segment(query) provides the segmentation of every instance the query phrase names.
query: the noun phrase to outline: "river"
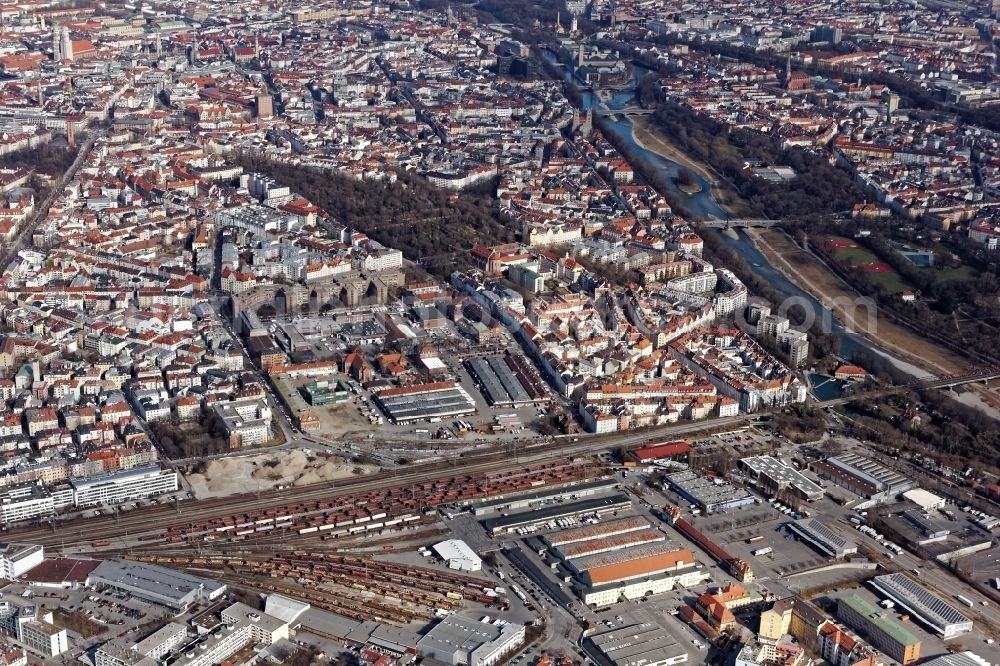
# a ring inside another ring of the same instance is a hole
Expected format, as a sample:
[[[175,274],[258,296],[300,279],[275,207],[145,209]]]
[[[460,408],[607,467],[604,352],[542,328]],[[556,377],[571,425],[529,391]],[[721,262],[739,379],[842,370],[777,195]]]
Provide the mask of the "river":
[[[840,356],[848,360],[856,349],[865,348],[888,360],[901,371],[922,378],[930,375],[926,371],[895,356],[848,330],[815,298],[795,284],[769,262],[743,230],[737,227],[735,236],[715,230],[706,231],[719,235],[727,246],[744,257],[756,274],[787,298],[794,298],[803,305],[808,304],[818,316],[829,322],[830,330],[840,338]],[[643,162],[664,174],[670,187],[681,196],[694,217],[728,219],[727,215],[712,196],[712,185],[695,172],[694,177],[703,188],[691,196],[677,189],[672,178],[682,166],[637,144],[633,135],[632,121],[626,116],[618,116],[620,120],[608,118],[611,131],[630,146]],[[636,65],[630,84],[615,93],[604,105],[598,96],[588,89],[583,89],[566,67],[562,65],[550,51],[545,51],[544,56],[563,71],[566,81],[576,84],[582,97],[584,109],[597,111],[621,109],[633,104],[636,84],[651,70]],[[836,398],[842,385],[829,383],[820,388],[821,399]],[[824,382],[825,378],[815,375],[809,378],[814,386]]]
[[[631,120],[623,115],[619,121],[609,116],[608,123],[611,131],[634,150],[645,162],[665,175],[668,185],[684,202],[693,217],[699,217],[703,219],[727,219],[728,215],[719,205],[712,195],[712,184],[696,173],[692,174],[702,190],[690,195],[678,189],[672,179],[682,167],[677,163],[661,156],[637,144],[635,139]],[[620,110],[634,104],[635,89],[641,79],[652,70],[634,64],[633,77],[628,85],[617,92],[604,104],[598,96],[588,89],[583,89],[570,72],[560,63],[552,52],[546,50],[543,55],[557,67],[562,70],[565,80],[577,85],[583,101],[583,109],[596,112]]]

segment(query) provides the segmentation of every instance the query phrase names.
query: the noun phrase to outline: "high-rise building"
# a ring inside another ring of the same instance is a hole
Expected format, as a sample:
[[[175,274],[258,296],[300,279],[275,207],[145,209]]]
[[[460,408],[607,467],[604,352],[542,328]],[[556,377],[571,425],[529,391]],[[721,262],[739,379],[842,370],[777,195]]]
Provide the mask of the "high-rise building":
[[[826,42],[834,45],[839,44],[842,40],[842,29],[838,27],[826,25],[818,25],[811,32],[810,41],[815,43],[820,42]]]

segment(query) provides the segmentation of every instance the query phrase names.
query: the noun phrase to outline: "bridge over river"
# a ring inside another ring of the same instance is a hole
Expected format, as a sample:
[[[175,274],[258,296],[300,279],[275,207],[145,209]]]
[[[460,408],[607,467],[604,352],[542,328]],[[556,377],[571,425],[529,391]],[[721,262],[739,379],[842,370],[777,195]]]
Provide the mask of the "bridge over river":
[[[991,380],[1000,378],[1000,365],[990,365],[976,368],[968,372],[952,375],[923,379],[889,387],[877,388],[851,395],[815,403],[818,407],[829,407],[843,404],[857,400],[872,399],[898,393],[907,389],[936,389],[951,388],[962,385],[978,382],[986,383]]]
[[[761,218],[733,218],[729,219],[711,219],[703,222],[704,226],[710,228],[723,229],[727,229],[739,227],[748,228],[769,228],[780,224],[780,220],[776,220]]]

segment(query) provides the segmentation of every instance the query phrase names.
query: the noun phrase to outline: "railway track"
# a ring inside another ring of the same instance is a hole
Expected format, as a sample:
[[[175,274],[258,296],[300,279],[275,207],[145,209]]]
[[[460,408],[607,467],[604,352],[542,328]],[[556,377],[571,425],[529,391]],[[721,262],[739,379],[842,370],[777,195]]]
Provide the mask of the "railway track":
[[[415,620],[429,621],[438,612],[452,612],[469,601],[491,607],[505,608],[507,599],[494,591],[494,583],[489,579],[388,561],[376,561],[370,557],[347,554],[285,549],[274,553],[194,554],[190,552],[131,555],[129,559],[150,563],[165,564],[212,576],[234,586],[287,594],[317,602],[326,609],[356,619],[375,619],[403,623]]]
[[[265,509],[280,503],[290,503],[337,498],[351,493],[406,485],[441,478],[443,469],[440,464],[433,464],[400,474],[384,473],[340,481],[336,485],[323,483],[289,490],[258,494],[250,493],[215,499],[183,502],[176,507],[160,505],[111,516],[95,518],[78,518],[67,521],[53,521],[50,525],[27,528],[16,528],[8,532],[9,537],[50,546],[111,538],[125,534],[136,536],[162,531],[167,525],[182,521],[196,521],[231,512]],[[455,468],[455,472],[503,471],[525,466],[517,463],[501,464],[508,457],[490,453],[488,460]]]
[[[90,550],[93,542],[162,534],[167,526],[180,522],[194,522],[230,513],[269,509],[277,505],[338,498],[353,493],[412,485],[458,474],[511,472],[535,464],[566,460],[582,455],[606,451],[618,446],[641,443],[653,437],[716,432],[744,424],[753,417],[745,415],[715,420],[709,423],[692,423],[651,429],[633,433],[583,437],[578,442],[568,442],[564,439],[536,444],[512,452],[507,446],[496,452],[465,456],[458,460],[415,465],[402,472],[395,469],[367,476],[264,493],[247,493],[221,498],[183,502],[176,505],[158,505],[111,516],[65,520],[55,519],[46,525],[8,530],[6,539],[36,543],[64,550]]]

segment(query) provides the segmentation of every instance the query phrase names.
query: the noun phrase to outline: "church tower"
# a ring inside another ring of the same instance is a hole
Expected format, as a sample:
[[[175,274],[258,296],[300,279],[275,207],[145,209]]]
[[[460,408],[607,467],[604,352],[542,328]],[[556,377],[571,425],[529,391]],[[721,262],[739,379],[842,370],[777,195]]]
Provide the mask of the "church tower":
[[[62,26],[60,32],[61,54],[61,59],[73,61],[74,57],[73,50],[73,45],[69,30],[67,26]]]
[[[60,28],[57,24],[53,24],[52,33],[52,44],[53,60],[57,62],[62,60],[62,56],[60,34]]]

